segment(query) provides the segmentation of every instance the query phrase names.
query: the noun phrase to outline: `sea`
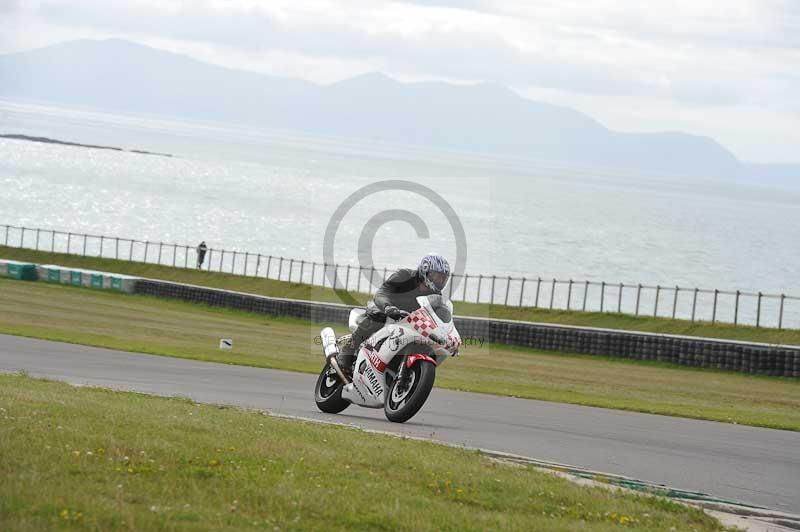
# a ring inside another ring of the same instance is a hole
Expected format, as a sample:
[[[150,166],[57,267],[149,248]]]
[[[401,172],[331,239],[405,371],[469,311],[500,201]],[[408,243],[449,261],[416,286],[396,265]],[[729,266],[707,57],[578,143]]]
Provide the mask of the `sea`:
[[[372,139],[349,139],[157,116],[147,116],[38,102],[0,100],[0,134],[20,134],[169,154],[165,156],[0,139],[0,224],[192,245],[205,241],[209,247],[312,261],[393,268],[414,266],[421,255],[432,251],[450,257],[456,270],[473,276],[542,278],[542,306],[551,303],[547,291],[553,278],[573,281],[571,305],[580,307],[585,281],[609,283],[606,308],[616,309],[618,283],[800,296],[800,184],[779,186],[698,176],[659,174],[581,166],[493,154],[464,152],[388,143]],[[776,321],[778,300],[766,298],[762,310],[768,323]],[[754,320],[755,299],[740,302],[742,321]],[[786,305],[787,321],[800,323],[800,300]],[[658,315],[671,315],[674,295],[664,291]],[[680,293],[679,315],[687,316],[692,292]],[[711,294],[701,294],[697,315],[708,315]],[[728,296],[718,318],[729,322],[732,300]],[[651,313],[654,294],[644,294],[641,306]],[[535,289],[529,280],[525,302],[529,305]],[[624,306],[633,305],[634,292],[626,290]],[[518,299],[520,287],[513,283],[510,300]],[[558,299],[563,307],[566,296],[560,282]],[[498,281],[497,297],[502,299],[505,285]],[[597,300],[597,288],[592,284],[590,299]],[[482,285],[483,297],[489,297],[489,285]]]

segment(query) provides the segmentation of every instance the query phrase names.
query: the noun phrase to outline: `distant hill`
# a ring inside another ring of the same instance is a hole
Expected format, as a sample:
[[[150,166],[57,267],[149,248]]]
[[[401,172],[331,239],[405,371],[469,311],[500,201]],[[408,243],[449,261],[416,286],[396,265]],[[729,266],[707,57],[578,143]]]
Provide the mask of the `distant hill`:
[[[782,179],[800,178],[800,166],[744,165],[712,138],[676,132],[652,133],[623,133],[609,130],[594,119],[573,109],[525,99],[505,87],[491,83],[460,85],[437,82],[402,83],[380,74],[367,74],[327,86],[220,67],[120,39],[72,41],[28,52],[0,56],[0,96],[52,101],[133,112],[160,113],[189,118],[232,122],[279,129],[529,157],[581,164],[737,178],[771,178],[775,172]]]

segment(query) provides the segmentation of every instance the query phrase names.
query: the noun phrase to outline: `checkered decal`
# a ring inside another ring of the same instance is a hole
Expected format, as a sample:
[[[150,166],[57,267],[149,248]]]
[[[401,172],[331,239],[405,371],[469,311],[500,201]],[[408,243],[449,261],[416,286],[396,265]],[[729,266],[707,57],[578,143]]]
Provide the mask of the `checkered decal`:
[[[436,329],[438,326],[433,319],[425,309],[418,309],[407,317],[406,321],[413,325],[414,329],[420,332],[421,336],[428,337],[428,331]]]

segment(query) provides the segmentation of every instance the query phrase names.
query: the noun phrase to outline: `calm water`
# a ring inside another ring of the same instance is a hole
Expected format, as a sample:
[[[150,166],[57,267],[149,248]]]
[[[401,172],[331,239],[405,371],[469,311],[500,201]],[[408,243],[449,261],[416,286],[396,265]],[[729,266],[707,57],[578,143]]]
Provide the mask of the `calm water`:
[[[372,142],[313,137],[217,125],[0,101],[0,133],[20,133],[175,154],[170,158],[0,139],[0,223],[193,244],[205,239],[210,246],[321,261],[323,236],[330,217],[345,198],[364,185],[384,179],[404,179],[424,184],[442,195],[458,214],[468,238],[467,272],[596,280],[800,294],[800,189],[778,189],[699,178],[640,175],[514,159],[457,153]],[[432,249],[455,256],[451,226],[436,206],[407,192],[381,192],[361,202],[342,219],[335,246],[337,262],[357,264],[358,239],[367,220],[386,209],[410,210],[429,225],[430,239],[419,239],[411,226],[397,220],[378,229],[373,250],[378,266],[412,265],[420,255]]]

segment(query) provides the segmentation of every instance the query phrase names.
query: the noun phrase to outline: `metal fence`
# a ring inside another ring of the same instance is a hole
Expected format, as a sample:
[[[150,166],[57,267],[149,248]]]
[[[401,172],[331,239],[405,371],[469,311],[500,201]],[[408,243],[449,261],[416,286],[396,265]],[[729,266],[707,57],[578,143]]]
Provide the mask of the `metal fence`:
[[[532,277],[456,274],[445,290],[453,301],[588,312],[605,312],[688,320],[752,325],[759,327],[796,328],[800,326],[800,297],[790,295],[687,287]],[[9,225],[0,225],[0,243],[6,246],[163,265],[184,268],[197,268],[197,252],[195,246]],[[202,270],[328,287],[334,286],[357,292],[369,292],[374,284],[387,278],[391,269],[323,263],[245,251],[208,248]]]

